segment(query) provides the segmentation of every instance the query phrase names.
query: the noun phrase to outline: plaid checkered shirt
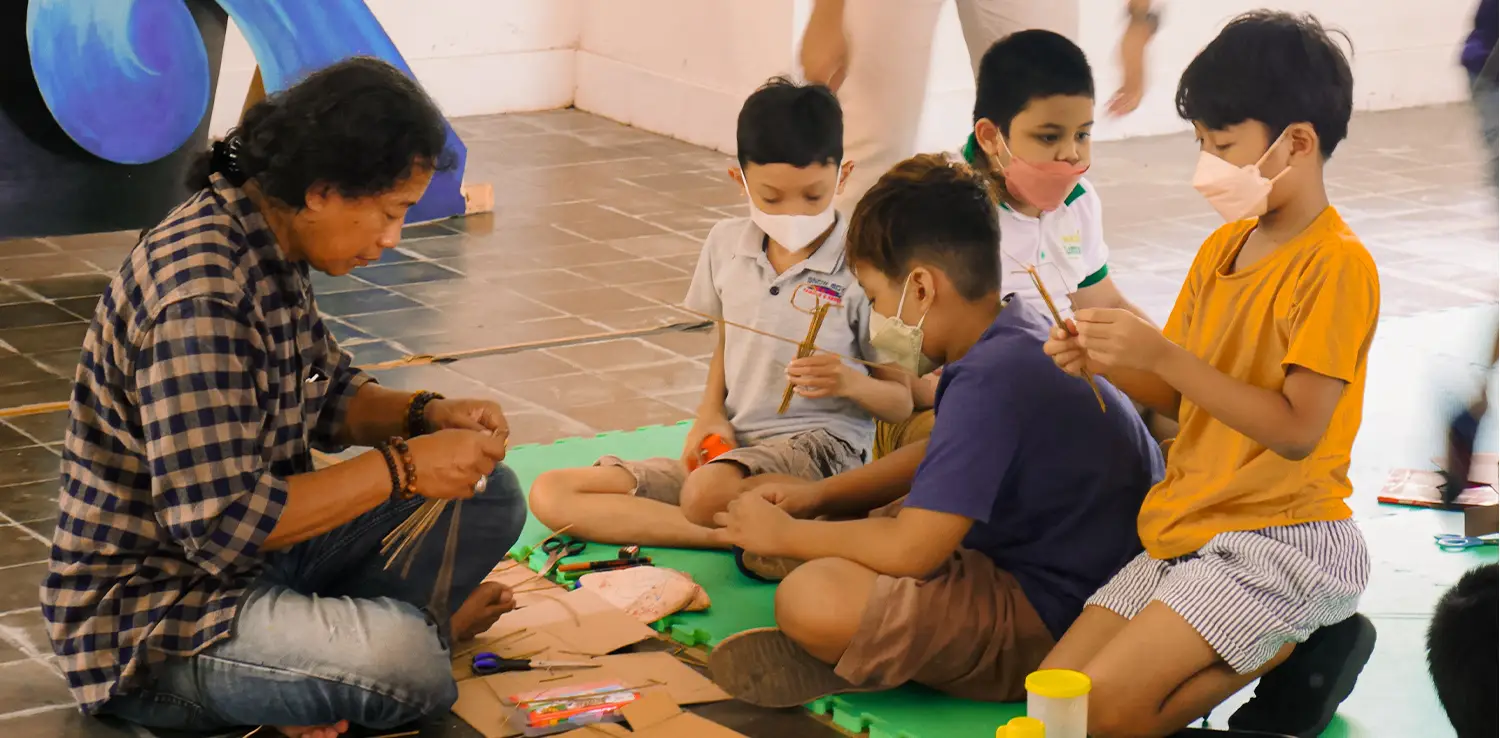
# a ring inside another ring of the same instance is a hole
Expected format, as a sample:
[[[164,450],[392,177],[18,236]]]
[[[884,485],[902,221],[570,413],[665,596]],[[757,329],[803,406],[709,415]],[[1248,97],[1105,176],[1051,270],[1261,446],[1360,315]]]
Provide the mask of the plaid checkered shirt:
[[[287,262],[265,220],[242,190],[215,174],[211,185],[175,210],[137,243],[102,297],[85,340],[73,390],[61,472],[60,514],[40,601],[51,640],[74,696],[84,712],[94,712],[112,696],[133,690],[152,663],[168,656],[189,656],[231,636],[237,605],[261,570],[261,547],[287,503],[288,476],[313,470],[311,447],[335,452],[349,401],[369,377],[355,368],[323,324],[313,301],[306,264]]]

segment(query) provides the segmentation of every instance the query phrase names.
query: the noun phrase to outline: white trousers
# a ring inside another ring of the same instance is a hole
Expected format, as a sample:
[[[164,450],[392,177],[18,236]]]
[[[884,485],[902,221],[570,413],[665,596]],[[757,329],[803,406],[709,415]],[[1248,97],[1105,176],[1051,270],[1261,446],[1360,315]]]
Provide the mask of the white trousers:
[[[892,166],[916,153],[917,137],[926,95],[935,32],[945,0],[846,0],[844,24],[849,41],[850,65],[839,95],[845,118],[845,158],[855,162],[855,169],[838,201],[839,210],[850,213],[858,199]],[[1010,33],[1029,28],[1046,28],[1073,37],[1077,28],[1077,3],[1054,0],[954,0],[972,68],[976,70],[985,51],[996,41]],[[964,142],[960,130],[949,148],[954,150]]]

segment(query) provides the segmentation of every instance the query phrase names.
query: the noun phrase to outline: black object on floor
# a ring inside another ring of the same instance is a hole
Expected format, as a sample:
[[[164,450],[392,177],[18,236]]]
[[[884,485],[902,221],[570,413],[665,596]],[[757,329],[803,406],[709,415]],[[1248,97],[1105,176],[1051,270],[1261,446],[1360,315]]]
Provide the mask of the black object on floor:
[[[1200,728],[1188,728],[1173,734],[1169,738],[1293,738],[1283,734],[1244,730]]]
[[[1317,738],[1330,723],[1339,705],[1351,693],[1360,673],[1372,654],[1376,638],[1375,627],[1369,619],[1357,613],[1348,619],[1314,632],[1307,642],[1298,646],[1285,662],[1261,678],[1251,699],[1229,718],[1228,724],[1231,729],[1278,733],[1304,738]]]
[[[745,564],[744,557],[746,553],[744,549],[735,545],[732,550],[734,561],[737,567],[742,574],[751,579],[762,582],[775,583],[773,580],[761,576],[751,569]]]
[[[1474,448],[1481,419],[1473,416],[1467,408],[1459,412],[1450,422],[1447,436],[1448,456],[1441,472],[1445,480],[1441,490],[1443,502],[1450,505],[1469,485],[1468,481]]]

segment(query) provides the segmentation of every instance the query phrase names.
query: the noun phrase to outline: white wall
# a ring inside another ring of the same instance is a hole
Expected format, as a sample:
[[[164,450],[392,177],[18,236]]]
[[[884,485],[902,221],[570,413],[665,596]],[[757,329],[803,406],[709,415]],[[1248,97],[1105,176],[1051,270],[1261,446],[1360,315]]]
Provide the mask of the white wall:
[[[744,98],[771,75],[792,73],[799,22],[796,18],[799,0],[584,0],[583,25],[578,53],[575,103],[578,107],[632,125],[724,151],[733,150],[735,120]]]
[[[797,44],[813,0],[366,0],[418,76],[451,117],[564,107],[570,104],[639,127],[724,151],[732,151],[734,120],[744,97],[770,75],[795,73]],[[1106,139],[1166,133],[1185,129],[1172,107],[1177,77],[1190,59],[1234,14],[1265,5],[1317,14],[1325,24],[1345,29],[1353,39],[1357,110],[1384,109],[1454,101],[1465,97],[1464,79],[1456,53],[1469,28],[1474,0],[1157,0],[1164,9],[1164,25],[1150,52],[1147,95],[1139,110],[1118,122],[1102,117],[1095,136]],[[934,42],[919,146],[928,150],[952,148],[967,128],[972,102],[971,67],[952,2],[945,4]],[[1101,103],[1118,87],[1117,48],[1125,0],[1027,0],[1077,3],[1078,41],[1093,62]],[[211,126],[216,136],[237,120],[255,63],[247,46],[231,23]]]
[[[1163,9],[1163,25],[1149,52],[1147,97],[1135,113],[1116,122],[1102,119],[1095,136],[1105,139],[1175,132],[1189,127],[1176,116],[1174,98],[1178,77],[1195,54],[1214,37],[1224,23],[1241,12],[1263,7],[1315,14],[1325,26],[1344,29],[1352,39],[1356,110],[1378,110],[1450,102],[1467,98],[1466,78],[1458,62],[1458,51],[1471,27],[1476,0],[1182,0],[1156,0]],[[1080,43],[1093,65],[1101,103],[1118,87],[1117,45],[1123,21],[1123,0],[1077,0],[1080,4]]]
[[[724,151],[732,150],[733,119],[740,100],[769,75],[795,71],[796,46],[812,0],[585,0],[585,19],[579,54],[577,104],[581,108],[654,131]],[[1102,113],[1095,135],[1102,140],[1169,133],[1188,128],[1176,115],[1173,98],[1177,80],[1190,59],[1235,15],[1261,6],[1315,14],[1328,26],[1344,29],[1353,39],[1356,110],[1377,110],[1456,101],[1466,97],[1465,79],[1457,61],[1458,48],[1469,31],[1475,0],[1156,0],[1163,11],[1164,24],[1149,53],[1147,95],[1137,111],[1121,120],[1108,120]],[[971,66],[952,3],[945,3],[934,43],[919,147],[926,150],[951,149],[968,128],[973,94]],[[1077,2],[1078,41],[1093,63],[1101,105],[1119,85],[1117,48],[1126,0],[1031,0],[1032,2]]]
[[[582,0],[365,0],[417,76],[449,117],[454,117],[567,107],[573,103],[576,52],[582,21]],[[210,120],[211,136],[220,136],[237,122],[256,63],[240,31],[231,23],[226,36],[220,79]]]

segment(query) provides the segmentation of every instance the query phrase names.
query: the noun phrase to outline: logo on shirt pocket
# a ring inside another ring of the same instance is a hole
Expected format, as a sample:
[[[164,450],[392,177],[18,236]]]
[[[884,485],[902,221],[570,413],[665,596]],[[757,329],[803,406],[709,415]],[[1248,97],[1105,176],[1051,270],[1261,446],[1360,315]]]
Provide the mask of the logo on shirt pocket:
[[[1082,245],[1081,232],[1075,232],[1068,234],[1062,236],[1061,241],[1066,256],[1073,258],[1082,256]]]

